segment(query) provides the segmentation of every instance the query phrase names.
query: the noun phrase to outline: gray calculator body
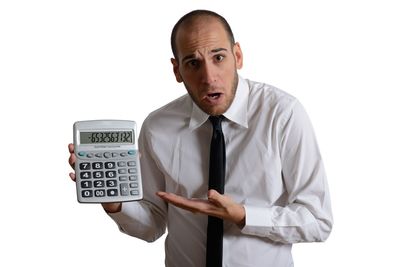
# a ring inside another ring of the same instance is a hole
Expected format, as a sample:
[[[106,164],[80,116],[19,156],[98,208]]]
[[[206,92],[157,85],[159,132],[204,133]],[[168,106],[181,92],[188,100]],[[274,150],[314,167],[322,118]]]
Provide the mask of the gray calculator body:
[[[136,123],[134,121],[120,120],[91,120],[89,121],[81,121],[75,122],[73,128],[76,160],[75,167],[77,196],[79,203],[98,203],[119,202],[140,200],[143,196],[139,157],[137,145]]]

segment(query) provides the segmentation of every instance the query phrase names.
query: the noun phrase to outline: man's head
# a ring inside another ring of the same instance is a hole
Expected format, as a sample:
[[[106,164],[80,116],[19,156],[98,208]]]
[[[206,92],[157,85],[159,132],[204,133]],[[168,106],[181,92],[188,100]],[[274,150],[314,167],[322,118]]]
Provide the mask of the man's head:
[[[238,80],[237,69],[241,69],[243,58],[239,43],[235,43],[231,28],[224,18],[214,12],[203,10],[197,10],[189,13],[182,17],[176,24],[171,35],[171,44],[175,59],[171,59],[175,76],[178,82],[183,82],[189,94],[195,103],[205,112],[211,115],[219,115],[225,112],[231,104],[235,96]]]

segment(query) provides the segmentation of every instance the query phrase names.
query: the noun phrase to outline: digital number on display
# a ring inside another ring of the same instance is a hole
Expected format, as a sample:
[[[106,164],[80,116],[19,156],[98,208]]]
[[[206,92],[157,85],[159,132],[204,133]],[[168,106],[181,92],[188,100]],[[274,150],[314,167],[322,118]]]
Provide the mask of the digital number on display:
[[[128,143],[132,144],[134,143],[134,139],[133,132],[131,131],[109,131],[105,132],[80,132],[80,143],[83,144],[87,144],[108,143]]]

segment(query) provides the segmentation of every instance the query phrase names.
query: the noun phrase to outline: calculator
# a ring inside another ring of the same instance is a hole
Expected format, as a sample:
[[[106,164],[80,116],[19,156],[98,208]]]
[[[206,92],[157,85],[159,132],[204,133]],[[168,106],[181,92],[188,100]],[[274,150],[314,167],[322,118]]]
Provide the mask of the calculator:
[[[122,120],[90,120],[75,122],[73,128],[74,143],[76,159],[75,166],[77,197],[79,203],[99,203],[120,202],[140,200],[143,196],[142,187],[142,183],[137,145],[136,123],[134,121]]]

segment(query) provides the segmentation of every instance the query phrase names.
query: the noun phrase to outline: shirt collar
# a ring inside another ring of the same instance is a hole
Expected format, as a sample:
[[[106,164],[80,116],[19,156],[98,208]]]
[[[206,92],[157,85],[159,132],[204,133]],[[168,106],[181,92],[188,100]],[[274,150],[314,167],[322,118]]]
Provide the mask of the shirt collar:
[[[228,109],[223,115],[228,119],[233,122],[238,124],[248,129],[248,118],[247,113],[248,107],[248,103],[249,87],[247,82],[239,76],[238,84],[235,96],[233,101],[231,105]],[[189,129],[193,130],[201,126],[204,122],[208,120],[209,115],[203,111],[192,101],[193,103],[192,107],[192,111],[189,125]]]

